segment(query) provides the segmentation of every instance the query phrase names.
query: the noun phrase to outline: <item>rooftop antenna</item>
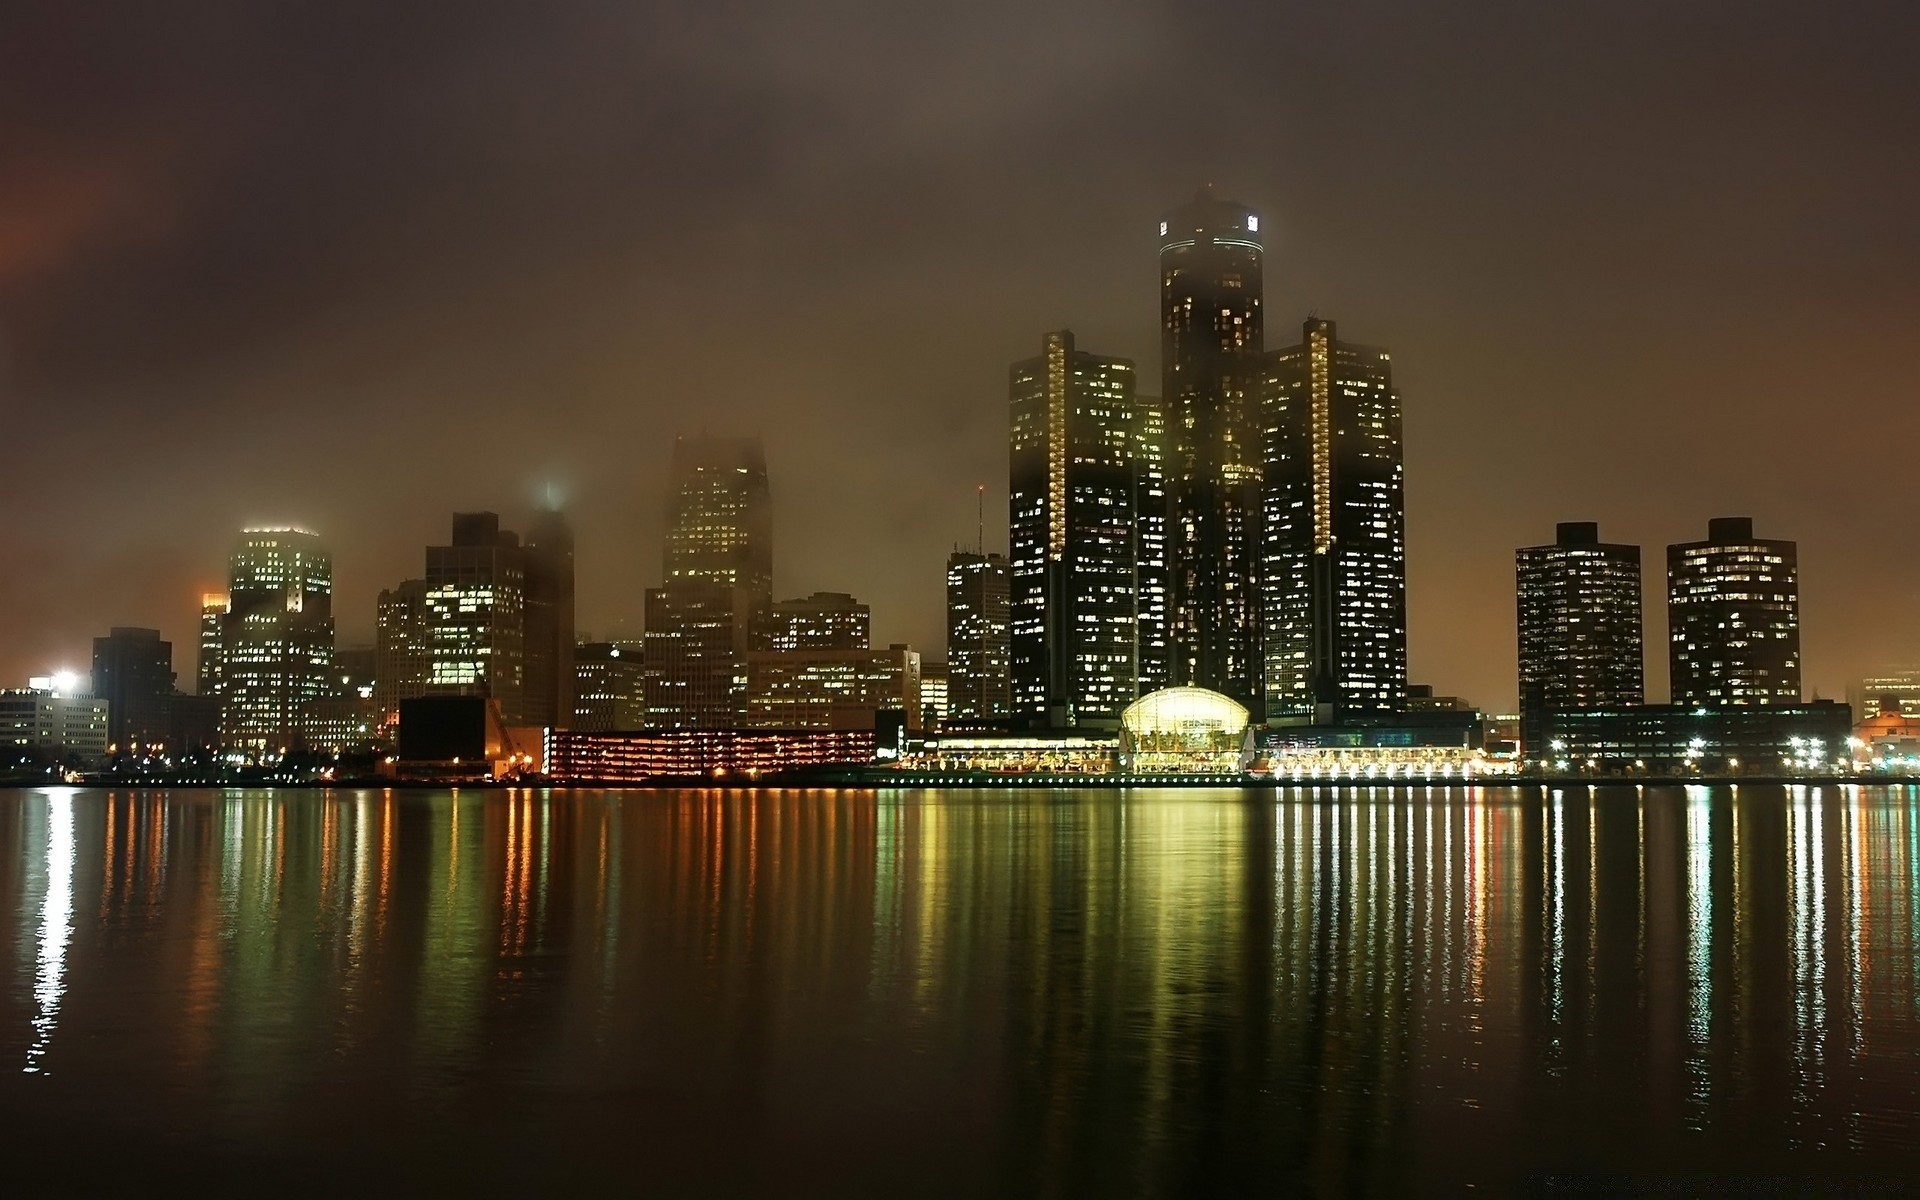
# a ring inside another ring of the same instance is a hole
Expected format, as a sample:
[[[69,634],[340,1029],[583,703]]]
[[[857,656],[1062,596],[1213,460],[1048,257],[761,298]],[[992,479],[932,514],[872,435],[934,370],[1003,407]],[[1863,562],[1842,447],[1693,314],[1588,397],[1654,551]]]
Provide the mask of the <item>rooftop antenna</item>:
[[[978,484],[977,489],[977,538],[976,553],[984,556],[984,484]]]

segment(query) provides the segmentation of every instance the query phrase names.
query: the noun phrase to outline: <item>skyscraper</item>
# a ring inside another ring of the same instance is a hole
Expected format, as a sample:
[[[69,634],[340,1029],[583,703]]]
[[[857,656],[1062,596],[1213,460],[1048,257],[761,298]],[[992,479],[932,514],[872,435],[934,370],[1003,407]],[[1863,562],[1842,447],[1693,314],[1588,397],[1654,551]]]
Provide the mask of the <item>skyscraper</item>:
[[[1010,370],[1011,703],[1016,716],[1058,727],[1113,719],[1139,692],[1139,498],[1144,470],[1140,458],[1144,437],[1133,389],[1135,369],[1130,361],[1078,351],[1070,331],[1047,333],[1040,356],[1014,363]]]
[[[224,593],[203,593],[199,626],[198,645],[199,652],[196,675],[196,694],[217,706],[220,690],[223,626],[229,606],[229,597]]]
[[[230,558],[230,586],[226,610],[216,616],[219,633],[217,689],[222,705],[222,739],[227,748],[257,757],[274,757],[297,742],[302,706],[330,693],[335,629],[331,609],[331,559],[317,535],[291,527],[244,530]]]
[[[1529,754],[1544,749],[1542,740],[1547,714],[1627,708],[1644,703],[1641,552],[1637,545],[1600,543],[1596,522],[1559,523],[1554,544],[1521,548],[1516,553],[1516,580],[1521,743]]]
[[[402,701],[426,695],[433,668],[433,635],[429,619],[428,588],[425,579],[410,579],[380,593],[377,600],[373,700],[382,721],[395,721]]]
[[[1751,517],[1712,518],[1705,541],[1670,545],[1667,552],[1668,584],[1669,663],[1672,702],[1679,706],[1708,708],[1799,704],[1801,697],[1801,678],[1796,543],[1755,539]]]
[[[1218,689],[1257,710],[1261,683],[1259,590],[1261,485],[1259,395],[1263,341],[1261,218],[1248,206],[1217,198],[1207,188],[1159,221],[1160,309],[1162,324],[1162,404],[1166,430],[1167,556],[1170,577],[1169,682]]]
[[[685,582],[745,588],[754,608],[763,608],[772,602],[772,517],[769,481],[764,452],[758,437],[682,437],[675,440],[665,548],[665,584],[670,587]]]
[[[956,550],[948,559],[946,582],[949,723],[1003,720],[1010,715],[1010,576],[1008,560],[1001,555]]]
[[[816,592],[808,596],[775,602],[760,618],[754,649],[768,651],[840,651],[865,650],[870,647],[870,608],[848,593]]]
[[[573,714],[575,614],[574,536],[563,514],[556,509],[542,509],[536,513],[525,545],[526,595],[524,622],[525,675],[523,709],[525,724],[547,727],[566,727]]]
[[[1168,554],[1168,504],[1165,478],[1166,426],[1159,396],[1136,396],[1137,428],[1135,467],[1136,624],[1138,653],[1138,690],[1141,694],[1167,686],[1170,681],[1170,578]]]
[[[124,753],[133,753],[133,747],[169,741],[171,722],[171,703],[175,673],[172,666],[171,643],[162,640],[158,630],[127,627],[112,627],[108,636],[93,639],[92,672],[92,695],[108,704],[108,742]]]
[[[1265,482],[1262,597],[1267,715],[1279,722],[1328,724],[1381,717],[1399,710],[1407,688],[1404,501],[1400,404],[1385,349],[1341,342],[1332,321],[1309,318],[1301,344],[1269,355],[1263,390]]]
[[[574,657],[575,685],[574,709],[566,728],[580,732],[606,732],[636,730],[647,725],[642,656],[636,648],[618,643],[592,642],[578,645]]]
[[[450,544],[426,548],[426,601],[431,661],[426,693],[436,695],[478,695],[495,700],[504,726],[525,725],[525,652],[526,557],[516,535],[500,529],[497,513],[455,513]]]
[[[744,588],[711,583],[681,582],[646,591],[643,654],[644,694],[648,728],[734,729],[742,726],[746,718],[747,659],[753,616],[750,593]]]

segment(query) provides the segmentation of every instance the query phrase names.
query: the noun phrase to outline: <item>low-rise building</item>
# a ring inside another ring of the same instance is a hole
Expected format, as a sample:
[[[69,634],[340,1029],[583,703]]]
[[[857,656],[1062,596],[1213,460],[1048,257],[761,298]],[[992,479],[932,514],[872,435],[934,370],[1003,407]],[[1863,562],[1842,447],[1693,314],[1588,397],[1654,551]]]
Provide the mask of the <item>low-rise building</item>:
[[[1845,765],[1852,722],[1849,706],[1827,700],[1794,705],[1776,704],[1718,708],[1659,705],[1545,714],[1542,751],[1527,747],[1527,767],[1548,772],[1749,774],[1756,775],[1824,773]]]
[[[823,650],[753,653],[748,656],[747,725],[754,728],[787,729],[874,729],[881,712],[904,712],[906,729],[922,729],[920,655],[904,644],[895,644],[883,650]]]
[[[106,701],[84,693],[65,689],[48,682],[40,686],[0,691],[0,744],[74,757],[87,766],[95,765],[106,758],[109,741],[109,705]]]

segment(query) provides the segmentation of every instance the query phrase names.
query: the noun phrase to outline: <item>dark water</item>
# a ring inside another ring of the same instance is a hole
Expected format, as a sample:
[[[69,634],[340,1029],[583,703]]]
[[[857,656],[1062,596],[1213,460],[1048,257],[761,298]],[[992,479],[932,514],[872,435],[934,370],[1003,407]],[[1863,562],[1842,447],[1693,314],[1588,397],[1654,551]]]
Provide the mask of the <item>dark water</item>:
[[[1355,790],[1335,798],[1276,792],[184,792],[0,791],[0,1180],[34,1193],[228,1186],[252,1193],[294,1190],[813,1194],[1018,1195],[1404,1191],[1671,1193],[1920,1189],[1920,1012],[1916,1011],[1920,790],[1756,787],[1728,790]]]

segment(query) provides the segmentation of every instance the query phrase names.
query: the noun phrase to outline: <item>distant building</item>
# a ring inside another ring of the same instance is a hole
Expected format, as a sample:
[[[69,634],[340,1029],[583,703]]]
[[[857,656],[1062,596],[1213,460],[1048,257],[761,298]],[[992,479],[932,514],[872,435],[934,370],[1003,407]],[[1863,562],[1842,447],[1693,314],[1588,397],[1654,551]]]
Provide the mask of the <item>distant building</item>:
[[[744,726],[746,718],[747,655],[754,612],[751,593],[745,588],[698,582],[680,582],[645,592],[646,625],[643,658],[647,727],[656,728],[732,729]]]
[[[336,755],[367,752],[388,747],[392,740],[389,726],[385,725],[373,698],[357,696],[331,696],[304,704],[301,715],[301,744],[310,751]]]
[[[562,512],[544,508],[535,514],[525,545],[524,676],[523,721],[530,726],[563,727],[572,719],[574,708],[575,589],[574,536]]]
[[[1170,579],[1168,684],[1211,688],[1252,707],[1262,691],[1260,587],[1262,522],[1260,397],[1263,347],[1263,250],[1259,215],[1243,204],[1218,198],[1204,187],[1191,202],[1165,215],[1158,224],[1162,366],[1161,391],[1166,440],[1164,467],[1168,513],[1166,557]]]
[[[524,725],[526,558],[517,536],[500,528],[497,513],[455,513],[450,544],[426,548],[426,613],[431,659],[426,694],[482,696],[494,700],[507,727]]]
[[[227,593],[204,593],[202,597],[198,633],[198,659],[196,673],[196,694],[211,699],[217,706],[220,690],[223,628],[230,601]]]
[[[867,650],[871,644],[869,606],[844,593],[816,592],[806,597],[777,601],[760,616],[755,648],[770,651],[795,651],[812,650],[835,651]]]
[[[93,766],[106,759],[109,734],[109,705],[105,700],[78,691],[66,691],[56,686],[47,685],[18,689],[0,690],[0,745],[34,749],[76,758],[84,765]]]
[[[923,728],[930,730],[939,728],[949,710],[949,681],[947,664],[941,660],[923,660],[921,666],[920,701]]]
[[[574,707],[571,722],[561,726],[583,732],[600,733],[640,729],[647,725],[644,684],[643,651],[638,647],[621,643],[589,642],[576,646],[573,657],[575,676]]]
[[[1601,542],[1594,522],[1559,523],[1555,543],[1516,550],[1516,580],[1521,741],[1528,755],[1536,755],[1547,712],[1628,708],[1644,702],[1641,554],[1639,546]]]
[[[874,729],[882,712],[902,713],[909,730],[922,729],[920,655],[906,646],[897,644],[883,649],[767,651],[748,655],[747,726],[755,728],[796,729]]]
[[[1330,724],[1377,719],[1400,709],[1407,687],[1406,569],[1401,410],[1386,350],[1339,340],[1333,321],[1313,318],[1304,323],[1302,343],[1269,356],[1263,394],[1265,532],[1262,540],[1265,710],[1269,722]]]
[[[871,763],[877,755],[877,735],[873,729],[721,730],[676,729],[613,732],[557,731],[548,739],[545,772],[561,780],[607,784],[640,783],[658,779],[748,777],[812,767]]]
[[[1826,700],[1809,703],[1703,707],[1688,704],[1648,705],[1611,710],[1548,712],[1542,732],[1545,766],[1567,772],[1628,773],[1797,774],[1835,769],[1848,759],[1852,715],[1846,705]],[[1526,753],[1530,763],[1537,761],[1530,746]]]
[[[130,627],[112,627],[108,636],[93,639],[91,680],[93,694],[108,705],[109,723],[107,741],[117,752],[136,753],[136,747],[170,744],[172,699],[175,679],[171,644],[161,638],[158,630]]]
[[[1139,693],[1141,676],[1140,515],[1153,464],[1142,460],[1147,434],[1134,391],[1135,370],[1132,361],[1080,351],[1070,331],[1045,334],[1040,355],[1014,363],[1009,372],[1010,423],[1011,679],[1013,715],[1034,723],[1060,728],[1089,722],[1110,724]]]
[[[682,437],[675,440],[664,559],[666,586],[693,584],[742,588],[755,610],[771,604],[773,579],[772,515],[769,481],[764,451],[758,437]]]
[[[380,593],[377,601],[373,699],[385,722],[397,725],[399,707],[404,700],[426,695],[433,668],[433,640],[427,600],[428,588],[425,579],[410,579]]]
[[[333,693],[336,698],[371,698],[375,688],[378,659],[378,646],[356,646],[352,647],[336,647],[334,658]]]
[[[1800,704],[1801,682],[1797,548],[1794,542],[1755,539],[1750,517],[1711,519],[1706,540],[1668,547],[1669,671],[1673,704],[1688,708]]]
[[[1450,695],[1436,695],[1431,685],[1413,685],[1409,684],[1402,711],[1406,713],[1445,712],[1467,712],[1476,711],[1474,705],[1462,697]]]
[[[1920,718],[1920,667],[1906,666],[1881,669],[1858,680],[1848,688],[1847,699],[1855,714],[1880,714],[1884,708],[1883,701],[1891,699],[1899,712],[1905,716]]]
[[[948,559],[946,583],[949,721],[962,723],[1005,720],[1011,713],[1010,670],[1010,576],[1008,560],[1001,555],[956,551]]]
[[[331,557],[316,534],[293,528],[258,528],[243,531],[231,555],[228,599],[224,612],[203,612],[203,628],[210,619],[217,629],[214,684],[222,709],[222,743],[230,750],[252,757],[274,758],[299,741],[302,706],[331,693],[335,631],[332,609]]]

